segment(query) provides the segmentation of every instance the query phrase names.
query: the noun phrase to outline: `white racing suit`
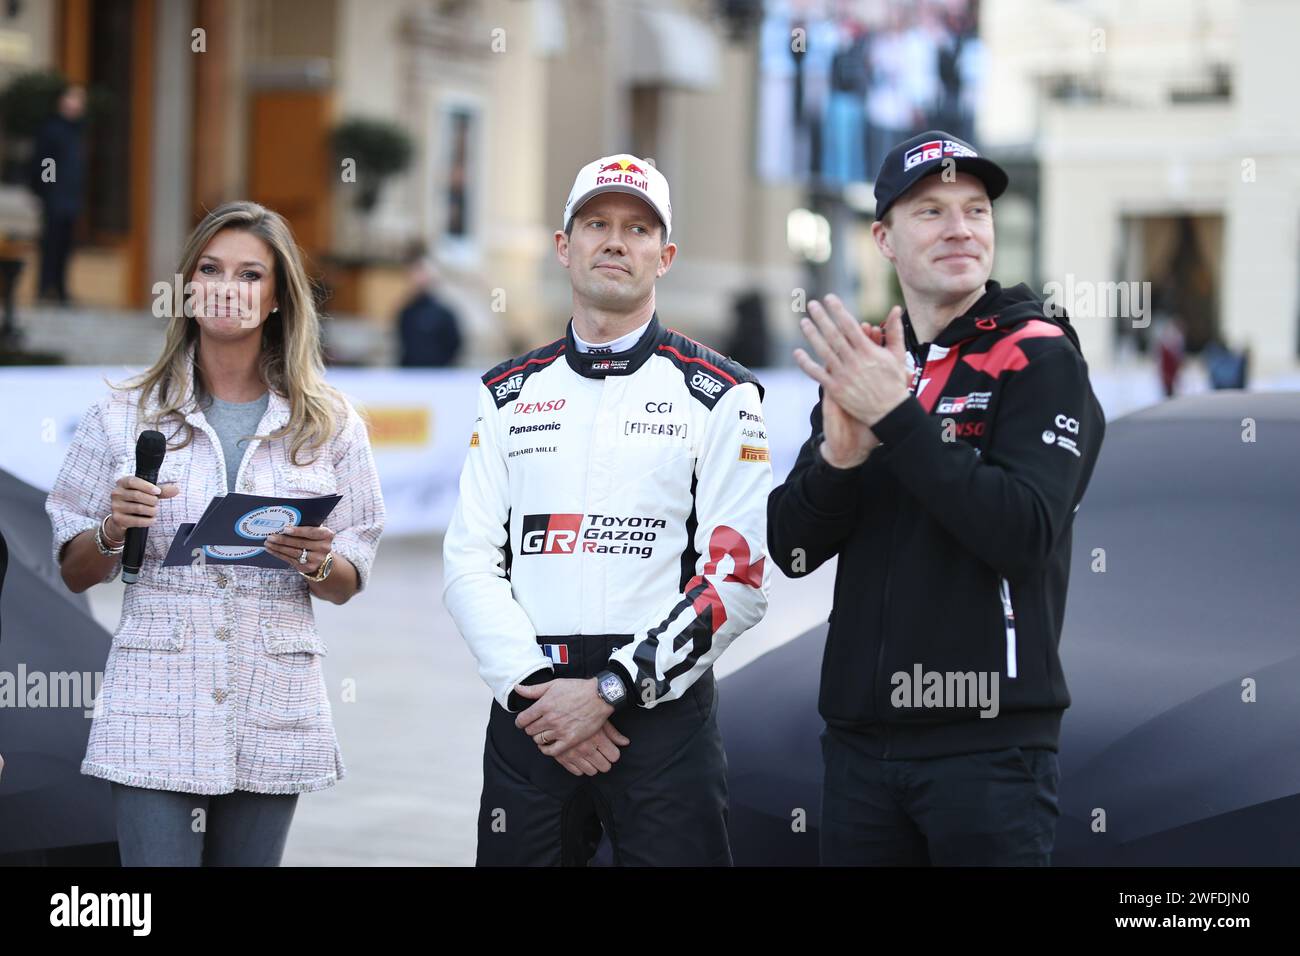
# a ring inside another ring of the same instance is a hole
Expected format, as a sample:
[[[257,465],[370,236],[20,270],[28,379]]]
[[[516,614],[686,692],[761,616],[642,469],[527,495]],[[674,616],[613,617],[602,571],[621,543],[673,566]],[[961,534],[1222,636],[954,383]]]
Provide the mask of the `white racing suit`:
[[[725,757],[716,722],[717,699],[712,664],[732,640],[759,621],[765,612],[771,570],[765,554],[766,502],[772,480],[759,383],[746,369],[654,320],[633,348],[619,353],[580,353],[571,334],[485,373],[458,502],[444,543],[444,599],[495,697],[485,743],[478,854],[479,864],[547,865],[588,862],[603,828],[617,864],[727,864]],[[606,669],[620,675],[630,697],[610,720],[631,742],[609,772],[592,777],[574,777],[513,724],[516,713],[530,704],[512,689],[557,678],[589,678]]]

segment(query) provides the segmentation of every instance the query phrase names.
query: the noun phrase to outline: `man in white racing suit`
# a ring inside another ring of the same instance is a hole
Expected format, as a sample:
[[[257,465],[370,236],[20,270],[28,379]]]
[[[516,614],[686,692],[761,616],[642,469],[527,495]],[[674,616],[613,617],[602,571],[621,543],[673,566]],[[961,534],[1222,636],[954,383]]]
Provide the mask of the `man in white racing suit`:
[[[772,480],[759,383],[744,367],[658,323],[654,284],[675,259],[667,181],[648,161],[624,154],[594,161],[579,172],[555,238],[557,257],[571,275],[573,314],[564,337],[484,373],[457,505],[444,543],[444,599],[494,695],[485,743],[477,857],[479,865],[586,865],[604,832],[616,865],[728,865],[727,792],[712,665],[731,641],[763,618],[771,568],[766,558],[766,500]]]

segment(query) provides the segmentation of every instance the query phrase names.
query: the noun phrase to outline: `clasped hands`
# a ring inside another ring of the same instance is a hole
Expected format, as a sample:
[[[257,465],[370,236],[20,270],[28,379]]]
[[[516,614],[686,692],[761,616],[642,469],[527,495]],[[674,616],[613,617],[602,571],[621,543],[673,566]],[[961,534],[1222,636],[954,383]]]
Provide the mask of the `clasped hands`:
[[[801,327],[821,365],[803,349],[796,349],[793,356],[801,369],[823,387],[822,410],[824,440],[821,449],[822,457],[834,467],[851,468],[861,464],[879,443],[871,427],[910,396],[910,384],[900,306],[892,308],[883,327],[858,322],[835,295],[826,295],[824,305],[816,300],[808,302],[808,316],[800,320]]]
[[[543,754],[553,757],[572,774],[592,776],[609,771],[619,758],[620,750],[631,742],[608,721],[615,709],[597,695],[595,678],[585,679],[556,679],[537,685],[516,685],[515,692],[535,702],[517,716],[515,724],[532,738]]]

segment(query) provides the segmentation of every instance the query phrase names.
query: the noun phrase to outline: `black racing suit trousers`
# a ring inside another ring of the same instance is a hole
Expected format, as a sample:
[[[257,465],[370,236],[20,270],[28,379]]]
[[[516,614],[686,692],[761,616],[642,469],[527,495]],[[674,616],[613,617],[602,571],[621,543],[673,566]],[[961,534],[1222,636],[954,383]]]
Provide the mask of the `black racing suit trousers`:
[[[604,833],[614,866],[730,866],[732,861],[727,831],[726,760],[717,721],[718,694],[711,669],[678,698],[648,709],[632,706],[614,714],[610,721],[630,742],[610,771],[591,777],[573,775],[550,756],[543,755],[531,738],[514,724],[516,717],[493,701],[484,748],[484,779],[478,823],[477,866],[584,866],[590,864]],[[555,665],[556,678],[586,678],[606,668],[610,652],[631,640],[627,635],[538,638],[539,643],[562,646],[569,663]]]

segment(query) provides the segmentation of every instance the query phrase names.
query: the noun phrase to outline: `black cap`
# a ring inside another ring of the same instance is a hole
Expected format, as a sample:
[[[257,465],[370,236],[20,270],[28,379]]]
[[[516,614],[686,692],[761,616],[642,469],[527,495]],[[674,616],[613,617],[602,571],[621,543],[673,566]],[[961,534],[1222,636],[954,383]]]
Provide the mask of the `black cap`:
[[[1005,192],[1009,181],[1006,172],[994,162],[983,157],[968,143],[943,130],[930,130],[913,137],[894,147],[886,156],[877,175],[874,191],[876,202],[876,219],[882,219],[889,208],[909,189],[924,177],[943,171],[945,159],[953,159],[957,171],[970,173],[983,181],[991,201]]]

